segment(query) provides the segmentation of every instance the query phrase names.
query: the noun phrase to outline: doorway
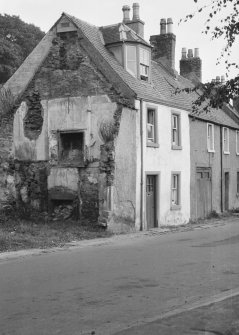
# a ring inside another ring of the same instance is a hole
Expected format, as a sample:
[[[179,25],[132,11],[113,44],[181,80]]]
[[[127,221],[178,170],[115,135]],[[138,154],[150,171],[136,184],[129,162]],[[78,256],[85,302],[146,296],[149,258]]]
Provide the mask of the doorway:
[[[157,219],[156,200],[157,178],[157,175],[147,175],[146,178],[146,211],[147,229],[158,227],[157,226]]]
[[[199,218],[204,218],[208,216],[211,213],[212,209],[212,190],[211,173],[211,169],[209,168],[197,168],[196,171],[196,183],[197,181],[196,188],[196,217]]]

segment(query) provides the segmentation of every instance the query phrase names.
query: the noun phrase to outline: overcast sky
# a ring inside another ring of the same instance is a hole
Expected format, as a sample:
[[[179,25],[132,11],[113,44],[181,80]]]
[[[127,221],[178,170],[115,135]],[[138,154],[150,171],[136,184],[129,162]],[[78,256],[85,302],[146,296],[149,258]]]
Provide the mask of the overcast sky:
[[[216,60],[220,53],[223,46],[223,41],[219,40],[212,42],[209,37],[201,33],[205,25],[206,15],[202,13],[189,22],[178,25],[179,20],[188,14],[196,11],[202,4],[209,3],[211,0],[198,0],[199,5],[195,4],[193,0],[139,0],[140,8],[140,17],[145,23],[145,39],[149,41],[149,36],[160,33],[160,19],[165,18],[172,17],[174,22],[174,32],[176,35],[176,70],[179,70],[179,62],[182,47],[191,48],[199,48],[202,61],[202,77],[203,81],[210,81],[218,75],[225,75],[225,68],[223,62],[218,66],[216,66]],[[134,1],[124,0],[44,0],[0,0],[0,10],[1,14],[18,15],[24,21],[28,23],[32,23],[39,27],[44,31],[47,32],[60,16],[63,11],[68,13],[97,26],[107,25],[117,23],[122,21],[122,5],[129,5],[131,8]],[[238,63],[239,47],[239,43],[234,48],[234,58]],[[236,72],[232,72],[230,76],[235,76]]]

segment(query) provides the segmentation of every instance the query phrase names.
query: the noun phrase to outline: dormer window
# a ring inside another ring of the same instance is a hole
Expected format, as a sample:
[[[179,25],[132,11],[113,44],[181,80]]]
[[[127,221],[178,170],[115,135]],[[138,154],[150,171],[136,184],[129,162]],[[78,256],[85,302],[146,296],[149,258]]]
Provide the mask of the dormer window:
[[[149,77],[149,65],[150,61],[149,58],[150,56],[149,51],[143,48],[140,48],[140,79],[146,81],[148,81]]]
[[[137,45],[130,45],[128,44],[124,46],[126,50],[125,57],[125,67],[128,72],[135,77],[144,81],[149,81],[150,73],[150,51],[147,49]]]

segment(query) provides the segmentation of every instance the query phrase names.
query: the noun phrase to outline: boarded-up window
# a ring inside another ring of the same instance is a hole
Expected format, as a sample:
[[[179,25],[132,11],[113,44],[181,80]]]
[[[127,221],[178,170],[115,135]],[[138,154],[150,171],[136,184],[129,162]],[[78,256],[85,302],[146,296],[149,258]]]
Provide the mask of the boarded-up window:
[[[59,160],[63,163],[69,164],[73,163],[82,165],[84,162],[84,133],[82,132],[60,132],[59,137]]]
[[[135,77],[137,77],[137,64],[136,51],[136,47],[134,46],[129,46],[129,44],[126,48],[126,70]]]

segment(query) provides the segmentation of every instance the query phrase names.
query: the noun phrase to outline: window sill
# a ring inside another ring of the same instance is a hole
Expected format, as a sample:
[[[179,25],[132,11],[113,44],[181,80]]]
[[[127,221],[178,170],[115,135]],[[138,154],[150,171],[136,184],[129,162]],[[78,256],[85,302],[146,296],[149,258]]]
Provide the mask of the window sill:
[[[239,156],[239,152],[236,152],[236,155]]]
[[[172,145],[171,148],[173,150],[182,150],[182,146],[178,145]]]
[[[153,147],[158,148],[159,146],[159,144],[154,142],[147,142],[147,147]]]
[[[215,150],[209,150],[208,148],[208,153],[215,153]]]
[[[223,153],[226,155],[229,155],[231,153],[229,152],[224,151]]]
[[[171,205],[170,209],[173,210],[181,210],[181,205]]]

